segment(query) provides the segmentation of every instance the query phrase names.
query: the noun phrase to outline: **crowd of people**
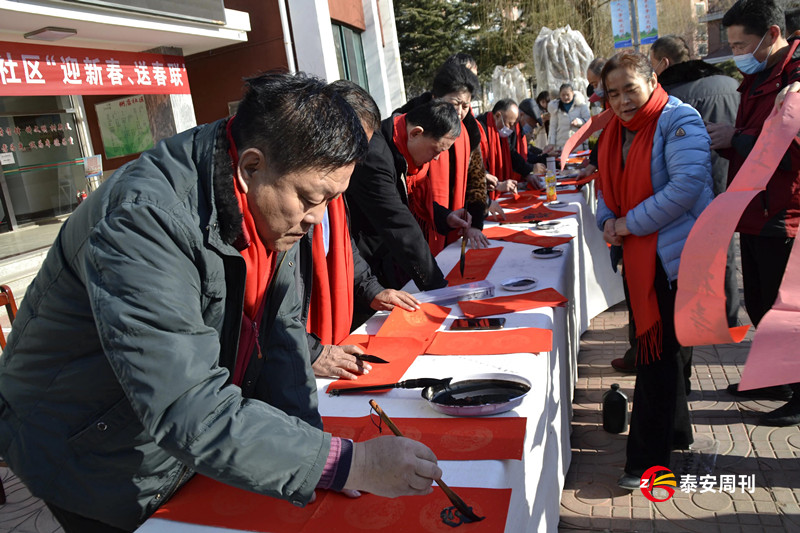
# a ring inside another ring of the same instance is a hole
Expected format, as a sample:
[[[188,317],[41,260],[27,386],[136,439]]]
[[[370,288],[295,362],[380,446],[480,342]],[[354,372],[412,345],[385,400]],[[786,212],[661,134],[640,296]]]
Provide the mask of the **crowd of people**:
[[[358,443],[325,432],[317,407],[316,377],[357,378],[372,368],[356,357],[362,348],[343,344],[351,331],[377,310],[419,309],[417,298],[403,289],[410,280],[423,292],[447,285],[434,256],[462,236],[476,249],[489,245],[481,230],[487,213],[502,215],[497,195],[521,189],[590,117],[589,104],[596,103],[613,113],[581,174],[597,176],[597,225],[610,245],[613,268],[621,266],[630,313],[630,350],[612,366],[637,375],[625,468],[619,485],[634,490],[643,472],[654,465],[669,466],[670,450],[689,447],[693,439],[688,407],[691,348],[681,346],[675,335],[674,304],[682,248],[697,217],[733,178],[751,150],[780,90],[800,78],[800,38],[785,38],[783,11],[773,0],[738,0],[722,19],[743,80],[741,86],[711,65],[694,59],[680,36],[660,37],[647,56],[628,51],[589,64],[590,98],[568,83],[519,102],[502,98],[476,117],[471,106],[481,91],[474,58],[457,53],[438,68],[429,89],[384,118],[366,90],[345,80],[329,83],[309,76],[269,73],[249,78],[236,115],[170,137],[119,170],[77,209],[64,225],[20,309],[0,364],[0,454],[35,494],[43,499],[67,532],[132,531],[197,472],[241,488],[307,505],[317,489],[341,490],[356,498],[361,490],[388,497],[429,493],[441,471],[430,448],[407,438],[386,436]],[[796,138],[765,191],[751,204],[739,224],[745,307],[755,326],[774,302],[800,218],[800,144]],[[786,405],[763,417],[763,424],[800,424],[800,395],[795,385],[730,393],[788,400]],[[729,324],[736,325],[739,305],[731,247],[726,284]]]

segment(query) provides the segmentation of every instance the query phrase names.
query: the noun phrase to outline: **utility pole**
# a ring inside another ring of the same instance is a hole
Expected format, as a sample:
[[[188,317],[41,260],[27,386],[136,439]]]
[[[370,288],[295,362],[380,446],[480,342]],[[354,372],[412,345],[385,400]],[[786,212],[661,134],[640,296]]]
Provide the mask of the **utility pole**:
[[[640,44],[638,22],[638,18],[636,8],[636,0],[629,0],[629,7],[631,18],[631,30],[634,50],[638,53]]]

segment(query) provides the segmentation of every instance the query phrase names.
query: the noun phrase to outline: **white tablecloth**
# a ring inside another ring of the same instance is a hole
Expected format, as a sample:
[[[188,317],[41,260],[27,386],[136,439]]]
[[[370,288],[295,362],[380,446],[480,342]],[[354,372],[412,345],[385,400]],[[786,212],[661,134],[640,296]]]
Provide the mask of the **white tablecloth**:
[[[527,377],[533,385],[522,404],[512,411],[498,416],[527,417],[523,460],[440,461],[444,480],[452,487],[513,488],[505,531],[511,533],[526,531],[556,532],[559,519],[560,497],[571,456],[569,433],[572,395],[576,378],[576,365],[580,334],[587,329],[591,318],[624,298],[620,277],[612,272],[608,250],[595,224],[591,188],[585,188],[583,193],[559,196],[570,205],[562,209],[577,215],[561,219],[562,223],[555,231],[541,233],[552,235],[571,235],[576,238],[561,247],[566,253],[555,259],[534,259],[529,245],[492,240],[490,245],[504,248],[487,279],[496,285],[495,296],[511,294],[498,287],[503,280],[517,276],[534,277],[538,283],[532,290],[554,287],[570,300],[566,307],[537,309],[506,315],[506,328],[519,327],[553,328],[553,350],[536,355],[520,354],[469,356],[419,356],[401,379],[420,377],[447,377],[457,374],[496,372],[509,372]],[[420,396],[420,390],[394,390],[374,397],[392,418],[446,416],[434,411]],[[320,411],[323,416],[366,416],[369,412],[368,395],[329,397],[324,391],[331,380],[319,379],[318,383]],[[139,529],[140,533],[170,532],[179,533],[223,532],[232,530],[150,519]],[[459,261],[460,245],[457,241],[436,256],[441,269],[446,273]],[[358,331],[374,334],[388,315],[380,312]],[[445,330],[461,312],[455,304],[443,326]],[[518,229],[530,228],[530,224],[509,226]],[[415,291],[412,283],[406,290]]]

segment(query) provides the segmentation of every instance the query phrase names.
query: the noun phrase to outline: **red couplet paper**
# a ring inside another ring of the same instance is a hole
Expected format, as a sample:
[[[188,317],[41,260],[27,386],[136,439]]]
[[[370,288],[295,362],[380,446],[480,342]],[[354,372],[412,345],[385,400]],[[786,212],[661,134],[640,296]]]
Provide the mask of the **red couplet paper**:
[[[540,235],[528,230],[519,231],[513,229],[496,226],[484,228],[483,233],[488,239],[519,243],[542,247],[552,247],[567,243],[573,239],[573,236],[564,237],[560,237]]]
[[[591,134],[604,128],[614,116],[612,109],[608,109],[603,112],[592,117],[568,139],[563,148],[560,156],[561,168],[564,169],[568,163],[573,149],[591,136]]]
[[[496,248],[471,249],[466,252],[465,267],[464,276],[461,276],[459,265],[455,265],[446,278],[450,286],[458,285],[483,280],[487,277],[498,257],[502,251],[502,247],[494,247]]]
[[[709,206],[701,213],[689,234],[681,256],[675,307],[675,323],[677,338],[685,346],[738,342],[744,339],[748,326],[728,328],[725,310],[724,278],[727,248],[741,215],[754,197],[765,188],[786,151],[800,128],[800,94],[788,93],[780,113],[774,110],[767,120],[751,152],[727,190],[715,198]],[[800,294],[792,293],[796,302]],[[787,264],[787,273],[792,264]]]
[[[505,219],[494,216],[487,217],[487,220],[497,221],[499,224],[524,223],[531,223],[537,221],[557,219],[573,215],[575,212],[567,212],[551,210],[543,205],[530,208],[512,213],[505,214]]]
[[[547,288],[541,290],[481,300],[460,301],[458,304],[463,314],[468,318],[476,318],[521,311],[542,307],[551,307],[562,306],[567,302],[566,298],[553,288]]]
[[[498,203],[505,209],[516,209],[521,208],[534,207],[543,203],[538,197],[517,195],[519,198],[509,198],[505,200],[502,200]]]
[[[393,418],[393,422],[400,428],[404,436],[423,443],[433,451],[439,460],[521,460],[523,455],[526,420],[524,417],[503,417],[497,418],[479,417],[453,418]],[[324,430],[335,436],[352,439],[357,442],[365,441],[391,432],[376,415],[356,418],[346,417],[323,417]],[[380,424],[382,428],[382,433],[378,428]]]
[[[327,389],[328,392],[335,389],[346,389],[361,386],[391,383],[397,382],[405,373],[418,355],[422,354],[427,345],[417,338],[395,337],[377,337],[370,337],[367,345],[359,344],[368,353],[388,360],[389,364],[373,364],[369,374],[359,376],[357,380],[340,379],[330,384]]]
[[[232,487],[197,474],[152,516],[157,518],[192,524],[265,533],[351,533],[361,531],[395,533],[399,531],[438,533],[452,533],[453,529],[441,520],[441,510],[453,506],[438,486],[430,495],[403,497],[389,499],[366,493],[354,499],[337,492],[318,490],[316,501],[301,509],[286,501]],[[477,515],[485,517],[478,529],[481,533],[503,533],[512,489],[461,488],[453,489]]]
[[[481,355],[523,353],[537,353],[552,350],[552,331],[548,329],[534,328],[516,328],[506,330],[494,331],[437,332],[431,344],[425,352],[430,355]]]
[[[420,340],[425,348],[436,330],[440,327],[450,312],[450,308],[428,303],[422,303],[417,311],[407,311],[399,307],[393,309],[377,333],[375,337],[408,337]]]
[[[792,383],[800,381],[800,361],[797,356],[797,342],[800,337],[800,265],[800,239],[795,239],[781,286],[775,303],[762,319],[754,337],[739,386],[741,390]]]

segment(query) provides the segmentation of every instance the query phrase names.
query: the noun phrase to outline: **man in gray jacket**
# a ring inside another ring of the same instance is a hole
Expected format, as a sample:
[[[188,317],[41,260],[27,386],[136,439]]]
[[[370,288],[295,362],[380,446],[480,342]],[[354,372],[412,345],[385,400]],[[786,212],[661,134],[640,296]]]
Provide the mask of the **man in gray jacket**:
[[[306,505],[317,488],[358,489],[389,497],[430,493],[432,480],[442,475],[432,452],[419,442],[388,436],[356,444],[321,431],[301,301],[297,289],[297,241],[320,220],[328,202],[345,191],[355,163],[366,154],[367,140],[355,112],[332,88],[317,79],[267,73],[249,80],[237,116],[194,128],[164,141],[121,168],[77,209],[62,228],[21,307],[0,363],[0,454],[34,494],[45,501],[68,533],[132,531],[197,472],[240,488]],[[293,417],[263,401],[276,392],[306,398]],[[256,301],[264,302],[249,323],[247,308],[253,280],[259,287]],[[283,380],[266,380],[266,359],[282,362]],[[255,249],[266,250],[265,272],[250,268]],[[246,338],[254,347],[242,350]]]
[[[674,35],[667,35],[654,42],[650,50],[651,63],[658,77],[659,82],[669,95],[674,96],[695,108],[706,123],[718,123],[735,124],[740,98],[738,90],[739,83],[716,67],[700,60],[691,60],[691,53],[686,43],[681,37]],[[729,328],[738,325],[738,312],[740,305],[739,287],[736,278],[734,249],[732,243],[728,251],[725,282],[726,308]],[[718,155],[716,151],[711,151],[713,185],[715,197],[727,189],[728,160]]]

